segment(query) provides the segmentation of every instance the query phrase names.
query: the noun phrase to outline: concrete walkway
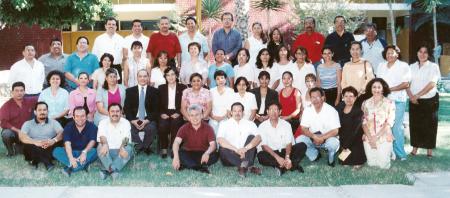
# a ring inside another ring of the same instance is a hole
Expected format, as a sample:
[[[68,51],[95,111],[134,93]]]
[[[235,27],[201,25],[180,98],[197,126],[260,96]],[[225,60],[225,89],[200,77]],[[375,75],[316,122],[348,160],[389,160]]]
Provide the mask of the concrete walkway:
[[[139,197],[181,197],[186,198],[217,197],[226,197],[241,198],[255,197],[253,198],[293,197],[297,198],[302,197],[353,198],[361,197],[368,198],[390,197],[427,198],[438,198],[450,197],[450,172],[439,172],[435,173],[419,173],[410,175],[410,178],[415,180],[415,184],[411,186],[405,185],[349,185],[333,187],[271,187],[249,188],[245,187],[239,188],[230,188],[226,187],[222,188],[209,187],[195,188],[149,187],[0,187],[1,197],[21,197],[26,198],[30,197],[37,198],[41,197],[50,198],[71,198],[106,197],[110,198]]]

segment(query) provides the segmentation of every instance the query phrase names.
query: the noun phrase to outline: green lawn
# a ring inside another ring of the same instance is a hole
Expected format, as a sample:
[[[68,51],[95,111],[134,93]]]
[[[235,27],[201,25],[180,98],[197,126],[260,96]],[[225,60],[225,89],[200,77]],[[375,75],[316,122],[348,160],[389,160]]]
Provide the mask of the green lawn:
[[[324,157],[317,163],[312,163],[305,159],[301,164],[305,169],[305,173],[290,172],[278,178],[273,169],[264,167],[262,176],[249,175],[246,179],[239,178],[235,169],[223,167],[219,162],[211,168],[212,175],[203,174],[189,170],[174,172],[172,168],[170,159],[164,160],[155,155],[150,156],[142,155],[137,156],[134,165],[132,160],[122,173],[120,178],[114,182],[108,178],[107,180],[100,180],[98,174],[101,165],[97,161],[92,165],[89,173],[83,172],[77,173],[68,178],[59,173],[61,166],[48,173],[41,164],[39,169],[35,170],[25,163],[22,156],[17,156],[13,158],[6,158],[3,143],[0,147],[0,186],[82,186],[94,185],[99,186],[109,185],[124,186],[189,186],[193,187],[202,186],[330,186],[356,184],[413,184],[406,177],[407,173],[450,170],[450,95],[441,96],[440,119],[438,137],[438,147],[434,152],[434,159],[430,160],[421,155],[402,162],[398,161],[393,162],[390,170],[383,170],[365,166],[361,171],[352,171],[351,168],[338,165],[334,168],[327,167]],[[408,153],[411,149],[407,142],[406,148]],[[422,149],[418,154],[423,154]]]

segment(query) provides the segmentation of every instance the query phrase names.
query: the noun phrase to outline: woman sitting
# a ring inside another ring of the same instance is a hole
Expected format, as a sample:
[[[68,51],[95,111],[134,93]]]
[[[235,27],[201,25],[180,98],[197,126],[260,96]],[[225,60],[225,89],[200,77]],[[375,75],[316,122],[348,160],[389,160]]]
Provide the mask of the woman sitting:
[[[64,75],[61,71],[53,70],[47,76],[47,82],[50,86],[42,91],[39,96],[38,101],[42,101],[47,103],[48,107],[48,117],[56,120],[64,127],[68,121],[66,117],[69,111],[69,94],[64,88],[65,80]]]
[[[96,111],[94,122],[97,126],[101,120],[108,118],[108,111],[107,109],[110,104],[116,103],[124,105],[125,95],[125,88],[122,84],[118,84],[118,76],[115,69],[109,68],[106,72],[106,78],[104,83],[102,87],[97,90],[96,97],[97,113]]]

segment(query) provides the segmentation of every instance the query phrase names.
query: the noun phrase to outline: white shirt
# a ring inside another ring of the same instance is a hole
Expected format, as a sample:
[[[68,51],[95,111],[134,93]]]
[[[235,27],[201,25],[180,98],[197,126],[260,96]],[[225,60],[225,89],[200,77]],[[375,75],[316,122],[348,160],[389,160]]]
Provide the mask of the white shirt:
[[[301,69],[299,69],[297,64],[295,63],[293,64],[292,64],[290,69],[288,70],[292,72],[293,76],[293,86],[298,89],[299,89],[302,95],[305,95],[308,89],[305,82],[305,77],[306,75],[311,73],[315,75],[316,75],[316,71],[314,66],[312,64],[308,63],[304,63],[304,64]]]
[[[250,55],[249,63],[251,66],[255,66],[257,56],[260,50],[267,47],[267,43],[265,44],[264,45],[262,39],[258,40],[257,39],[253,37],[253,35],[248,38],[248,42],[250,47],[249,51]]]
[[[241,119],[238,123],[235,119],[231,118],[222,122],[219,127],[217,135],[217,138],[223,138],[228,141],[231,145],[237,148],[243,148],[247,139],[249,135],[258,135],[257,132],[257,127],[255,123],[246,119]]]
[[[99,68],[95,70],[91,77],[92,79],[97,81],[97,87],[95,87],[95,89],[102,88],[103,85],[105,81],[106,75],[105,70],[104,72],[103,68]],[[120,80],[120,76],[117,70],[118,69],[113,68],[116,72],[117,79]]]
[[[370,62],[373,68],[374,73],[377,73],[378,68],[379,64],[385,61],[382,55],[384,48],[382,44],[379,39],[377,39],[370,44],[366,41],[361,42],[362,46],[363,54],[362,52],[362,57]]]
[[[240,93],[234,93],[234,99],[232,103],[231,104],[236,103],[234,102],[239,102],[243,104],[244,108],[243,117],[243,119],[249,120],[252,110],[257,110],[257,104],[256,99],[254,94],[249,92],[246,92],[243,98],[238,94]],[[231,110],[231,105],[230,105],[229,109]],[[214,104],[214,101],[213,102]]]
[[[389,68],[387,66],[387,62],[383,62],[378,66],[378,70],[377,77],[384,79],[386,81],[390,88],[397,86],[404,82],[410,82],[411,80],[411,71],[408,64],[402,61],[398,60]],[[397,91],[393,91],[389,94],[388,98],[394,101],[401,101],[403,102],[407,100],[407,96],[406,89],[402,89],[404,90]]]
[[[25,94],[37,94],[41,92],[43,88],[43,84],[45,79],[45,72],[44,65],[39,61],[33,58],[33,65],[28,64],[28,63],[24,58],[12,65],[10,69],[9,80],[8,79],[10,87],[14,83],[20,81],[25,84]]]
[[[97,141],[98,142],[100,142],[100,137],[105,137],[107,141],[110,150],[111,149],[119,149],[123,142],[124,138],[128,138],[130,144],[131,142],[131,126],[129,121],[124,118],[120,118],[119,122],[114,125],[112,124],[110,119],[109,118],[100,121],[98,126]]]
[[[435,63],[428,61],[426,61],[423,66],[419,68],[419,66],[418,62],[416,62],[410,66],[411,72],[411,82],[410,89],[412,93],[412,94],[416,94],[422,90],[428,83],[432,82],[436,84],[440,79],[441,77],[439,66]],[[423,99],[426,99],[434,97],[438,91],[436,86],[429,91],[429,92],[419,98]]]
[[[204,60],[204,53],[208,53],[210,49],[209,48],[207,38],[198,31],[197,31],[192,40],[186,31],[185,33],[184,33],[179,36],[179,40],[181,49],[181,61],[182,63],[191,61],[190,55],[188,51],[188,45],[193,42],[198,42],[201,46],[201,50],[199,53],[199,60]]]
[[[194,73],[198,73],[202,75],[204,83],[208,77],[208,67],[207,63],[203,60],[200,60],[194,64],[191,63],[191,61],[185,62],[183,62],[180,71],[180,79],[181,83],[186,84],[186,85],[190,84],[190,76]]]
[[[230,108],[232,103],[230,103],[234,100],[235,94],[234,90],[228,87],[225,87],[225,89],[223,93],[221,95],[218,91],[218,87],[215,87],[210,90],[212,99],[212,114],[216,116],[224,116]]]
[[[267,71],[269,74],[270,75],[269,88],[272,88],[274,83],[279,79],[280,79],[279,74],[278,67],[276,67],[272,66],[274,67],[263,69],[258,69],[256,66],[254,70],[255,71],[255,75],[254,76],[258,87],[260,86],[258,77],[261,71]]]
[[[302,116],[301,126],[308,128],[310,132],[314,133],[319,131],[323,134],[325,134],[334,129],[336,129],[340,128],[340,122],[338,113],[335,109],[335,108],[331,106],[324,102],[320,112],[317,112],[312,104],[310,107],[305,108],[305,109]]]
[[[133,56],[132,56],[128,58],[128,63],[129,67],[128,68],[129,72],[128,81],[128,87],[132,87],[137,85],[137,72],[142,69],[146,69],[147,64],[149,61],[146,57],[142,57],[137,61],[134,60]],[[152,78],[151,76],[150,78]]]
[[[126,36],[123,41],[123,45],[122,47],[128,50],[128,57],[131,57],[133,54],[131,50],[131,46],[134,41],[139,41],[141,42],[143,47],[142,52],[142,57],[147,57],[146,51],[149,43],[149,37],[146,36],[142,34],[138,37],[140,38],[133,37],[135,36],[133,34],[129,34],[131,35]]]
[[[294,145],[295,144],[295,140],[292,131],[291,125],[286,121],[282,119],[278,119],[278,123],[276,127],[273,127],[269,119],[260,124],[258,128],[258,133],[260,134],[262,142],[261,141],[261,146],[265,145],[269,147],[273,150],[277,150],[281,152],[281,150],[286,148],[286,146],[290,144]]]
[[[176,109],[176,87],[172,88],[169,85],[168,87],[168,109],[174,109],[172,110]]]
[[[164,74],[159,67],[156,67],[151,70],[151,75],[150,82],[154,83],[153,87],[157,88],[160,86],[158,85],[166,84],[166,79],[164,78]]]
[[[92,49],[92,53],[97,56],[99,60],[104,53],[108,53],[113,55],[114,59],[113,65],[121,64],[122,60],[122,55],[123,37],[117,33],[114,33],[112,37],[110,37],[107,33],[103,33],[96,38]]]
[[[139,85],[137,85],[138,87],[138,103],[139,101],[140,96],[141,98],[141,90],[143,87],[144,91],[144,99],[146,100],[145,96],[146,96],[147,85],[143,86]],[[136,115],[136,117],[139,117],[139,108],[138,111]],[[144,112],[144,116],[147,116],[146,111]],[[146,103],[144,100],[144,105],[145,107],[145,103]],[[137,104],[139,105],[139,103]]]
[[[256,82],[255,73],[254,68],[255,70],[255,67],[250,65],[249,63],[246,64],[242,66],[236,65],[235,65],[233,69],[235,74],[235,78],[234,76],[235,81],[235,83],[237,79],[242,76],[243,77],[244,77],[250,82]]]
[[[278,92],[284,88],[284,84],[282,82],[282,74],[287,71],[290,71],[292,69],[293,65],[295,66],[293,62],[289,61],[287,64],[283,65],[282,65],[278,63],[274,63],[273,67],[276,67],[279,73],[278,74],[277,79],[273,79],[276,80],[280,80],[279,86],[276,89],[277,93]]]

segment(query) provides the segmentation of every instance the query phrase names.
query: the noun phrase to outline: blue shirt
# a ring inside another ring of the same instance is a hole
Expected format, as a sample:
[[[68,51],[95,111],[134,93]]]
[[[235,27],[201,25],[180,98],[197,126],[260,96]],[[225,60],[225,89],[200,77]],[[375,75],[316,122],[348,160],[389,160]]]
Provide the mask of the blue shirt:
[[[59,115],[63,112],[69,109],[69,94],[66,90],[62,88],[58,88],[58,90],[56,94],[56,96],[53,96],[51,92],[51,87],[47,87],[49,88],[44,89],[39,96],[38,101],[43,101],[47,103],[48,107],[48,116],[49,118],[53,118]]]
[[[217,49],[222,49],[225,51],[225,55],[231,53],[232,53],[231,57],[229,57],[231,60],[234,59],[238,51],[238,50],[242,48],[242,41],[241,34],[237,31],[235,29],[231,29],[227,34],[223,28],[221,28],[215,32],[213,36],[212,45],[213,53],[215,53]]]
[[[227,81],[226,85],[229,86],[230,84],[229,79],[234,77],[234,71],[231,65],[227,63],[223,63],[225,64],[217,68],[216,64],[214,64],[210,65],[208,73],[208,78],[210,81],[210,86],[208,87],[212,88],[216,87],[216,81],[214,77],[215,72],[219,70],[221,70],[225,72],[227,76]]]
[[[96,141],[97,139],[97,126],[96,126],[92,123],[86,120],[86,124],[81,133],[80,133],[77,128],[74,121],[72,121],[65,126],[63,134],[63,138],[64,142],[71,142],[72,151],[73,150],[79,150],[77,151],[83,150],[87,146],[90,141]]]
[[[317,68],[317,72],[319,76],[320,80],[321,86],[323,89],[327,89],[336,88],[337,86],[337,71],[340,70],[341,70],[341,66],[337,63],[336,63],[331,67],[326,67],[322,64],[320,64]]]
[[[199,53],[199,58],[200,60],[204,60],[204,53],[208,53],[210,50],[208,46],[208,42],[205,36],[204,36],[198,31],[197,31],[193,39],[190,38],[187,32],[186,32],[179,36],[179,40],[181,48],[181,61],[182,63],[187,62],[189,62],[191,59],[190,55],[188,51],[188,45],[193,42],[198,42],[201,46],[201,50]]]
[[[69,56],[66,61],[66,63],[64,66],[64,72],[66,72],[70,73],[76,78],[78,77],[79,73],[83,72],[87,72],[90,77],[96,69],[99,68],[99,64],[97,56],[93,54],[89,53],[82,59],[78,56],[76,52],[75,52]],[[69,86],[74,89],[78,86],[77,85],[71,81],[68,80]]]

